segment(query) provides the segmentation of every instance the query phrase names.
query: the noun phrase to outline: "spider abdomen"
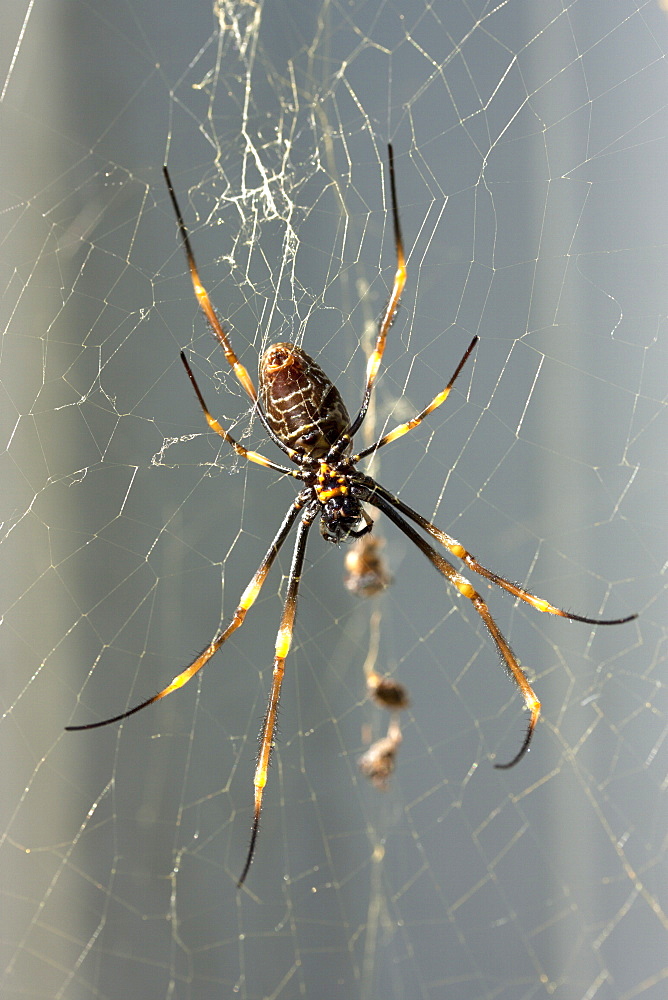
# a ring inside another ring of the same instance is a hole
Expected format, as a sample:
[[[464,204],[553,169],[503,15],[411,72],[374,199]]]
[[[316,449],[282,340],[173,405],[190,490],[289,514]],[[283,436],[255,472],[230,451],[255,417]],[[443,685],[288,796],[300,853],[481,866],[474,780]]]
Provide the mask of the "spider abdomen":
[[[299,347],[288,341],[271,345],[262,356],[259,367],[259,396],[270,429],[287,447],[302,452],[311,459],[318,460],[324,457],[350,425],[350,419],[345,405],[336,387],[313,359]]]

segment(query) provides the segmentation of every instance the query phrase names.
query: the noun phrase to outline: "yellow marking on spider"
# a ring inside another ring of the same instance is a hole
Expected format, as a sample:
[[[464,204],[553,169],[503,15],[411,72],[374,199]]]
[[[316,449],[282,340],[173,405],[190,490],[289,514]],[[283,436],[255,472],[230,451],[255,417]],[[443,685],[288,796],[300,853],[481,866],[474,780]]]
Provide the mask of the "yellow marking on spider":
[[[447,398],[452,388],[448,387],[441,391],[433,400],[426,409],[426,413],[430,413],[435,409],[439,407]]]
[[[277,659],[285,659],[287,656],[291,645],[292,633],[292,628],[286,624],[279,629],[276,642],[275,652]]]
[[[532,605],[538,610],[542,612],[547,612],[547,613],[563,615],[563,611],[553,606],[544,599],[535,598],[529,602]]]
[[[346,487],[342,487],[338,486],[326,490],[321,488],[317,489],[318,500],[323,503],[332,498],[342,495],[346,495],[348,491]]]
[[[395,230],[395,237],[397,237],[397,259],[398,265],[395,275],[393,290],[383,319],[376,346],[369,358],[367,366],[367,385],[372,384],[375,380],[384,351],[387,334],[392,320],[395,316],[407,276],[404,253],[399,232]]]
[[[241,597],[239,606],[244,610],[248,610],[256,600],[264,581],[264,574],[261,579],[253,579],[244,591]]]
[[[267,468],[272,468],[272,462],[259,453],[244,449],[243,456],[244,457],[253,462]],[[291,472],[288,474],[295,476],[298,474]]]
[[[374,381],[382,358],[383,350],[381,349],[374,350],[369,359],[367,367],[367,381]]]
[[[255,399],[256,391],[251,379],[246,368],[239,362],[235,361],[233,365],[234,370],[237,377],[247,390],[253,389],[251,394]]]
[[[273,468],[273,463],[260,453],[253,451],[247,449],[233,438],[209,412],[205,410],[205,417],[210,428],[230,444],[236,453],[250,461],[266,468]],[[288,474],[296,477],[299,473],[289,470]]]
[[[268,767],[264,766],[256,772],[254,780],[254,785],[259,795],[256,792],[255,803],[256,810],[261,805],[262,799],[262,795],[261,793],[266,784]]]
[[[249,396],[254,400],[256,399],[256,390],[246,368],[238,359],[228,340],[227,336],[216,315],[206,290],[199,280],[199,275],[191,264],[191,278],[195,295],[213,330],[223,347],[226,359],[232,368],[238,380]]]
[[[183,677],[183,675],[180,675],[172,681],[164,691],[164,695],[169,694],[176,690],[180,689],[186,683],[190,676]]]
[[[184,686],[200,668],[200,666],[208,661],[218,647],[213,642],[207,648],[192,664],[179,674],[175,676],[168,686],[158,695],[160,699]]]
[[[339,475],[333,476],[330,466],[325,462],[321,462],[318,477],[318,483],[315,488],[318,499],[322,504],[331,498],[348,494],[349,490],[347,481],[345,475]],[[324,488],[324,483],[333,483],[328,488]]]
[[[321,462],[320,465],[318,475],[318,482],[323,483],[330,479],[334,478],[331,467],[327,462]],[[340,476],[336,477],[338,482],[344,482],[344,477]]]
[[[384,443],[387,444],[391,443],[411,430],[415,426],[417,426],[418,421],[414,419],[405,424],[397,426],[394,430],[386,435],[384,439]]]
[[[445,401],[450,393],[452,387],[447,387],[438,394],[427,407],[426,407],[417,415],[404,423],[397,426],[382,439],[383,445],[391,443],[406,434],[419,425],[422,421]]]

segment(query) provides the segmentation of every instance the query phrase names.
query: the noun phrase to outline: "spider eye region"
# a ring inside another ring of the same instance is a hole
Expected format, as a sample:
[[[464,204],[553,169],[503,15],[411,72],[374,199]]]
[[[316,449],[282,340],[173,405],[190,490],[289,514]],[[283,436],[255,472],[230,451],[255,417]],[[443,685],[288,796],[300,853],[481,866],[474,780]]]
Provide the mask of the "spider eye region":
[[[321,534],[324,539],[336,544],[346,540],[351,537],[357,538],[369,532],[372,527],[372,520],[365,515],[361,502],[348,492],[337,492],[324,501],[321,514],[320,527]]]
[[[279,440],[289,448],[300,452],[310,459],[319,460],[325,456],[350,425],[350,419],[344,403],[336,387],[316,362],[303,350],[289,341],[271,345],[264,353],[259,364],[259,395],[268,425]]]

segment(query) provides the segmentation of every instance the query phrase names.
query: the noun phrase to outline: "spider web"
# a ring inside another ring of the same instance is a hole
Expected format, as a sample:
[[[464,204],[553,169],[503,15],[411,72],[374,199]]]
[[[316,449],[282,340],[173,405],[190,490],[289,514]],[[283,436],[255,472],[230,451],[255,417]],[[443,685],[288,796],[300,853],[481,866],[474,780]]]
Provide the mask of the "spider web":
[[[660,446],[665,394],[667,86],[665,5],[655,2],[328,2],[181,4],[102,5],[77,1],[3,10],[2,169],[2,742],[2,991],[4,997],[484,998],[659,999],[666,991],[665,831],[665,458]],[[552,619],[480,586],[544,705],[530,754],[511,772],[492,769],[519,747],[527,717],[472,606],[448,590],[409,541],[378,521],[392,586],[371,601],[356,598],[343,587],[343,555],[312,532],[255,862],[243,892],[235,890],[250,832],[255,741],[265,705],[291,546],[283,554],[243,627],[192,685],[118,727],[72,735],[62,727],[112,715],[162,687],[227,621],[294,494],[294,484],[241,461],[206,427],[177,355],[185,347],[213,414],[243,442],[273,455],[196,307],[159,167],[168,161],[206,286],[250,372],[267,342],[295,339],[325,367],[354,411],[364,383],[365,351],[395,272],[386,167],[386,141],[393,141],[409,275],[366,429],[380,433],[421,409],[445,383],[474,333],[480,344],[446,404],[406,438],[384,450],[372,471],[383,483],[464,543],[487,565],[574,612],[611,618],[639,611],[639,621],[608,630]],[[357,759],[387,728],[389,716],[366,697],[363,668],[380,622],[376,667],[409,687],[396,772],[382,793],[359,772]]]

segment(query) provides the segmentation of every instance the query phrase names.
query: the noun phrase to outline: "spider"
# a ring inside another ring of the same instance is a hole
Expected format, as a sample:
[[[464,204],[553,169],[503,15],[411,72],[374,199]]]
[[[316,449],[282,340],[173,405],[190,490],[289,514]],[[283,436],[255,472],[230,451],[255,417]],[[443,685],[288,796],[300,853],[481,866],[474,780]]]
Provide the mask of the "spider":
[[[308,534],[317,519],[323,539],[335,544],[370,533],[373,523],[364,505],[371,504],[385,515],[422,553],[441,576],[471,602],[492,637],[505,667],[518,687],[531,716],[521,747],[509,762],[494,767],[505,769],[514,767],[527,751],[542,708],[514,653],[495,622],[484,599],[467,580],[417,529],[424,533],[475,572],[539,611],[592,625],[614,625],[632,621],[637,615],[608,620],[584,617],[560,609],[484,567],[462,544],[426,519],[375,480],[356,468],[360,461],[408,433],[444,403],[479,339],[472,338],[448,383],[420,413],[390,430],[369,446],[355,453],[352,443],[365,418],[385,348],[387,336],[398,309],[407,274],[396,191],[393,149],[389,144],[388,153],[392,217],[397,268],[389,301],[379,322],[375,348],[367,360],[366,383],[360,408],[352,421],[337,388],[318,365],[301,347],[289,342],[274,343],[262,355],[259,365],[259,394],[246,368],[240,363],[201,281],[185,224],[166,165],[163,171],[190,273],[195,296],[225,354],[226,361],[247,394],[270,440],[284,453],[291,467],[247,449],[230,435],[210,413],[184,352],[179,354],[209,427],[243,459],[298,480],[303,485],[284,517],[260,565],[244,591],[230,623],[218,632],[205,649],[162,690],[134,707],[102,721],[66,727],[68,731],[88,730],[122,721],[181,688],[204,667],[235,630],[243,624],[295,522],[297,528],[282,615],[276,639],[271,689],[260,735],[254,782],[254,804],[250,840],[238,885],[242,887],[254,857],[265,788],[274,741],[281,686],[292,639]]]

